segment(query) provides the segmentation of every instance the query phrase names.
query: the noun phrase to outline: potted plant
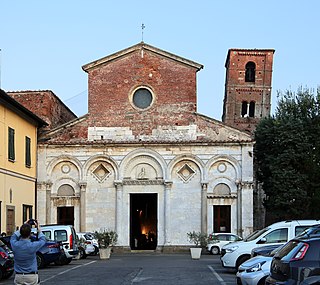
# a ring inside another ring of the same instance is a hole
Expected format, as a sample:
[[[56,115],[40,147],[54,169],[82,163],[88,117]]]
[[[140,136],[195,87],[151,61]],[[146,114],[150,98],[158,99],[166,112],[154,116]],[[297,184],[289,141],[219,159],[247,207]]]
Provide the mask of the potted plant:
[[[116,232],[112,230],[103,229],[95,232],[95,235],[98,241],[99,245],[100,260],[101,259],[109,259],[110,257],[111,251],[111,247],[115,245],[117,242],[118,236]]]
[[[200,259],[202,248],[205,248],[208,242],[208,238],[207,234],[199,232],[191,231],[193,232],[188,232],[187,235],[190,242],[194,243],[195,247],[190,248],[191,255],[192,259]]]

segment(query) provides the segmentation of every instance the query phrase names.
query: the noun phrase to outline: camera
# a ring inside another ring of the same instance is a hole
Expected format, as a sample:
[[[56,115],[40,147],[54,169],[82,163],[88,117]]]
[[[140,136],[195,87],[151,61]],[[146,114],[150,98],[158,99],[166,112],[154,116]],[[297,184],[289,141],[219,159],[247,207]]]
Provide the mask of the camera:
[[[36,220],[34,219],[29,219],[28,223],[31,227],[32,226],[36,224]]]

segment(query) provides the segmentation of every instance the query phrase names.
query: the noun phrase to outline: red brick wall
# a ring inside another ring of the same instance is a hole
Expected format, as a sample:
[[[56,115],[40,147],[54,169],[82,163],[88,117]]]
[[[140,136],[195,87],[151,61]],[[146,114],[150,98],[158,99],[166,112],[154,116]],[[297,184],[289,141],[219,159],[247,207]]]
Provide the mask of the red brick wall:
[[[134,135],[141,134],[150,134],[152,129],[159,125],[187,125],[194,120],[191,115],[196,109],[196,69],[146,50],[144,50],[143,58],[140,51],[138,50],[121,58],[111,61],[104,65],[89,70],[89,98],[88,105],[90,121],[90,126],[119,127],[129,126],[133,131]],[[135,109],[130,103],[130,96],[133,90],[139,86],[146,86],[150,88],[155,96],[155,101],[151,108],[143,111]]]
[[[25,107],[42,119],[48,123],[48,126],[44,129],[48,130],[56,127],[67,122],[72,120],[76,118],[76,115],[51,91],[45,90],[47,91],[28,91],[8,92],[8,96],[9,95]]]
[[[261,118],[269,115],[271,107],[271,91],[273,58],[274,50],[247,50],[231,49],[229,51],[226,63],[226,80],[224,104],[223,116],[222,120],[227,124],[234,127],[252,132]],[[243,101],[255,101],[255,118],[241,118],[241,107]],[[250,60],[256,64],[255,82],[245,82],[245,66]]]

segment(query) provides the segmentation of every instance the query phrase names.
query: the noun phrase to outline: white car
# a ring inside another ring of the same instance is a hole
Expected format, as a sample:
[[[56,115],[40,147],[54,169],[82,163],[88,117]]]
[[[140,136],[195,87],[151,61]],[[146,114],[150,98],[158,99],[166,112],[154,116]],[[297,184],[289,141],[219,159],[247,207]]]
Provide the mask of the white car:
[[[246,261],[239,266],[238,271],[236,275],[238,285],[260,285],[265,284],[265,280],[270,273],[270,268],[273,257],[271,256],[264,256],[260,255],[255,257],[254,257]]]
[[[221,249],[223,246],[232,242],[241,241],[242,239],[241,237],[235,234],[229,233],[213,233],[209,235],[209,243],[208,241],[207,249],[211,254],[215,255],[220,254],[221,250]]]
[[[87,255],[95,255],[96,253],[96,249],[91,239],[87,237],[86,233],[77,233],[77,235],[80,241],[80,257],[82,258],[86,258]]]
[[[270,268],[273,256],[276,254],[283,245],[281,245],[271,250],[274,246],[270,246],[260,247],[252,250],[251,257],[253,254],[253,250],[257,254],[261,253],[261,255],[257,255],[246,261],[239,266],[238,271],[236,275],[237,281],[237,285],[264,285],[266,279],[270,273]],[[269,252],[267,251],[272,250]]]
[[[222,248],[221,257],[221,262],[223,267],[228,268],[236,268],[251,257],[251,250],[254,248],[269,245],[279,245],[285,243],[300,233],[305,229],[320,222],[316,220],[293,220],[291,221],[284,221],[273,224],[263,229],[252,234],[242,241],[241,241],[226,245]]]

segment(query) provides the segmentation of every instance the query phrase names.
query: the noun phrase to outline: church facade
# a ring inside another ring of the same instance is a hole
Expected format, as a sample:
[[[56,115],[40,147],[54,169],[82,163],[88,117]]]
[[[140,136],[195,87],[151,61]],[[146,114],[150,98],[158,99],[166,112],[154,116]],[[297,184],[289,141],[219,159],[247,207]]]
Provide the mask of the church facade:
[[[126,250],[143,249],[157,249],[168,250],[189,245],[186,233],[191,231],[212,232],[233,232],[245,236],[253,231],[253,195],[254,189],[253,166],[253,140],[251,134],[211,118],[197,113],[196,75],[204,66],[142,42],[133,46],[85,65],[82,69],[88,73],[88,115],[73,119],[42,134],[38,144],[38,184],[37,188],[38,218],[42,224],[55,223],[73,223],[77,231],[95,231],[103,228],[115,230],[119,236],[117,246]]]

